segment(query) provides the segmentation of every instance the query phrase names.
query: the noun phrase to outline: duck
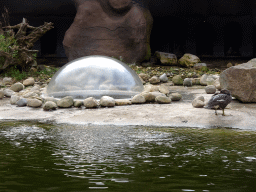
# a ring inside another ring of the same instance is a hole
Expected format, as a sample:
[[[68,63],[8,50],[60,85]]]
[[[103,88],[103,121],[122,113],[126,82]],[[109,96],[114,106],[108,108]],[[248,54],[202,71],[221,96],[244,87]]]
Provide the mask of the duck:
[[[206,108],[211,109],[215,109],[215,115],[219,115],[217,114],[217,110],[218,108],[222,109],[223,112],[222,115],[225,116],[224,110],[229,103],[231,103],[232,99],[231,93],[230,91],[226,89],[222,89],[220,92],[216,93],[213,95],[212,95],[211,99],[210,99],[205,107]]]

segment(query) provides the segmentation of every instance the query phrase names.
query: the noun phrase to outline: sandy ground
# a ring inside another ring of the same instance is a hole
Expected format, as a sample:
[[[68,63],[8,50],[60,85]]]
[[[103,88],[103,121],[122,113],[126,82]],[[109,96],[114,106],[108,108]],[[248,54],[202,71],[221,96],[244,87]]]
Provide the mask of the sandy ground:
[[[19,107],[15,105],[10,105],[8,97],[0,100],[0,121],[11,120],[21,120],[42,122],[64,124],[79,124],[124,125],[133,125],[167,127],[187,127],[210,128],[226,127],[227,128],[236,128],[246,130],[256,130],[256,103],[252,104],[239,103],[236,99],[232,101],[225,110],[226,116],[222,116],[222,111],[218,110],[219,115],[215,115],[213,110],[201,108],[194,108],[191,103],[194,98],[198,96],[204,96],[206,101],[210,100],[211,95],[205,93],[203,87],[192,87],[190,88],[178,86],[174,86],[171,90],[173,92],[178,92],[182,94],[183,98],[181,101],[175,102],[174,101],[170,104],[146,104],[122,106],[116,106],[112,108],[99,108],[95,109],[75,108],[58,109],[54,111],[45,111],[41,108]]]

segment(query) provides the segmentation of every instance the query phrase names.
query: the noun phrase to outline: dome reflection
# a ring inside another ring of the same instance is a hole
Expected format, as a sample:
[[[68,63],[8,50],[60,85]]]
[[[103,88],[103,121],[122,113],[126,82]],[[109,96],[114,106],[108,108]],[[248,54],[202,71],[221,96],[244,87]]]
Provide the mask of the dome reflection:
[[[71,96],[75,99],[84,99],[88,97],[93,97],[99,99],[103,96],[107,95],[117,99],[130,98],[135,95],[143,91],[144,88],[142,83],[138,76],[129,66],[118,60],[110,57],[104,56],[86,56],[88,57],[83,57],[70,62],[63,66],[52,78],[46,90],[45,97],[49,97],[62,98],[66,96]]]

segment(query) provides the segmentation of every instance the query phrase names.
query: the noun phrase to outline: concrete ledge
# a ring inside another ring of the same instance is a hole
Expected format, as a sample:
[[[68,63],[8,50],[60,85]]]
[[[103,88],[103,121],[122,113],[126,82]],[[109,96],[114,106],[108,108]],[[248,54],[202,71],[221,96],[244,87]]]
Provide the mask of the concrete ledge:
[[[6,98],[0,100],[0,121],[11,120],[20,120],[44,122],[48,122],[60,124],[86,124],[109,125],[137,125],[146,126],[169,127],[186,127],[209,128],[216,128],[220,127],[235,128],[246,130],[256,130],[256,104],[248,104],[240,103],[236,100],[233,100],[229,106],[225,109],[226,116],[222,116],[222,111],[218,110],[219,116],[214,115],[214,110],[212,110],[201,108],[194,108],[191,103],[194,98],[198,96],[204,96],[206,101],[210,100],[211,95],[205,93],[203,87],[185,87],[175,86],[170,89],[174,92],[178,92],[182,94],[183,98],[181,101],[174,101],[170,104],[142,104],[138,105],[116,106],[112,108],[99,108],[95,109],[75,108],[58,109],[55,111],[45,111],[41,108],[19,107],[10,104],[10,99]]]

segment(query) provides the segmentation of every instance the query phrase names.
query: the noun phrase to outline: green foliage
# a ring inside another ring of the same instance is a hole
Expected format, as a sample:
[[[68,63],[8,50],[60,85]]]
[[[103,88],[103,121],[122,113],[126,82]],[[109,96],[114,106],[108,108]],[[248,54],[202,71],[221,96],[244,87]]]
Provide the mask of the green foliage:
[[[0,50],[6,52],[6,53],[10,53],[11,51],[10,47],[11,48],[12,48],[16,46],[18,46],[16,39],[12,36],[6,35],[7,36],[1,35],[0,36]],[[18,53],[18,51],[16,50],[12,53],[12,57],[15,57],[13,58],[17,57]]]
[[[11,77],[14,78],[18,81],[19,81],[28,77],[28,74],[19,70],[16,66],[13,66],[9,68],[9,70],[4,73],[3,76],[7,77]]]

